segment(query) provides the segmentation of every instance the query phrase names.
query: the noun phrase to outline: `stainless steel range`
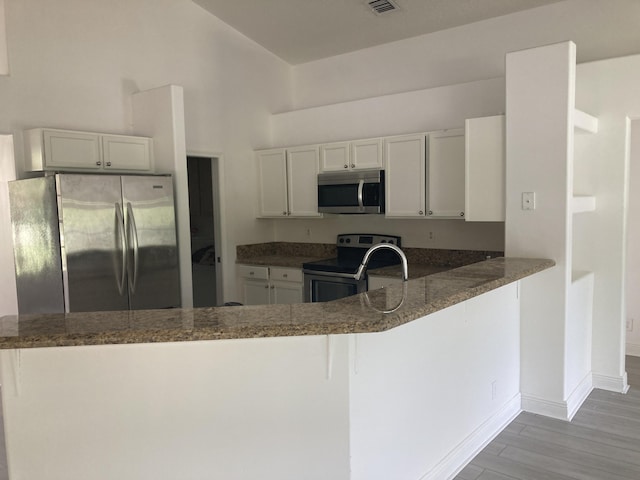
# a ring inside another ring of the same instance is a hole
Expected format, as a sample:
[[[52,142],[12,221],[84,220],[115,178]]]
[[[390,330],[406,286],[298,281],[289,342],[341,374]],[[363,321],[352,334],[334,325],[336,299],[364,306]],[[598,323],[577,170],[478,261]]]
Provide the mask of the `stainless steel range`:
[[[306,302],[322,302],[334,300],[367,291],[368,277],[365,273],[359,281],[354,278],[366,252],[371,247],[378,244],[390,244],[400,247],[401,239],[397,236],[372,234],[344,234],[337,236],[337,257],[303,264],[304,282],[304,297]],[[386,249],[375,251],[369,261],[368,268],[373,269],[400,263],[400,259],[394,251]]]

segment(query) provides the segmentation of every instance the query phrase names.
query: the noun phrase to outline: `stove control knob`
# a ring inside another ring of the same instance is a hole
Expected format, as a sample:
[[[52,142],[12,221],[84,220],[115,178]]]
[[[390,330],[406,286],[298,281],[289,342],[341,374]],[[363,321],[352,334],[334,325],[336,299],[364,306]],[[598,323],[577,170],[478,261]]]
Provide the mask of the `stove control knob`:
[[[395,242],[393,240],[389,240],[388,243],[392,244]]]
[[[344,243],[345,239],[344,241],[344,238],[340,238],[339,241],[339,243]]]
[[[346,241],[347,244],[351,243],[351,239],[349,238],[347,238]]]

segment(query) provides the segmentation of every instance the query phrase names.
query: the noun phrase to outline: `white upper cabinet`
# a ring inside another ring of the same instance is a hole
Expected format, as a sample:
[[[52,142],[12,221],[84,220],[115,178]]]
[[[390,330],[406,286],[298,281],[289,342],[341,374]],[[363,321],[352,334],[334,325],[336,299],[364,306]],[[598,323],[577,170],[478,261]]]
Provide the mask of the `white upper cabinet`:
[[[383,162],[383,158],[382,139],[378,138],[361,140],[349,142],[340,142],[325,144],[320,147],[320,170],[323,172],[382,168]]]
[[[286,149],[273,149],[256,152],[258,168],[259,186],[259,196],[260,216],[265,217],[280,217],[287,216],[288,211],[287,190]]]
[[[256,152],[259,180],[259,201],[261,217],[319,217],[317,206],[317,182],[319,149],[316,145],[282,149],[265,150]]]
[[[288,193],[288,215],[298,217],[318,217],[322,215],[318,213],[317,190],[318,160],[318,146],[287,148]]]
[[[428,170],[427,174],[428,182],[428,216],[432,218],[451,218],[464,219],[465,199],[465,146],[464,129],[450,129],[429,134]]]
[[[153,168],[152,139],[145,137],[101,134],[97,133],[38,128],[25,131],[25,171],[110,171],[119,172],[128,171],[151,172]]]
[[[505,220],[505,122],[504,115],[467,119],[465,124],[465,217],[467,221],[501,222]]]
[[[145,171],[152,170],[152,143],[150,138],[115,135],[101,135],[104,168],[121,171],[128,170]]]
[[[350,170],[351,158],[350,142],[338,142],[334,143],[321,145],[320,150],[320,161],[321,165],[320,170],[324,172],[331,171],[335,171]]]
[[[352,160],[351,167],[355,169],[374,169],[383,167],[383,142],[381,138],[375,138],[373,139],[360,140],[351,142],[351,154]]]
[[[415,134],[384,138],[385,168],[385,189],[386,217],[424,217],[426,212],[426,190],[425,145],[427,138],[425,134]]]

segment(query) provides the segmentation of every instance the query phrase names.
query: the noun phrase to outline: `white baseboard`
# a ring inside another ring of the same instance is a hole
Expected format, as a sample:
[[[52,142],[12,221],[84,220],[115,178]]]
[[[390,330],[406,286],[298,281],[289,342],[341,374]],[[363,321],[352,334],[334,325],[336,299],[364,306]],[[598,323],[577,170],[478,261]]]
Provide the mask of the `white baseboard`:
[[[628,343],[626,343],[626,355],[636,356],[640,356],[640,344]]]
[[[527,412],[541,415],[568,421],[569,419],[569,410],[567,402],[562,401],[560,402],[546,399],[530,395],[526,395],[522,394],[522,410]]]
[[[511,399],[495,414],[488,419],[478,428],[467,437],[430,471],[420,478],[420,480],[433,480],[452,479],[488,444],[510,423],[521,413],[521,399],[519,393]]]
[[[593,389],[593,376],[591,372],[586,375],[569,396],[566,403],[567,407],[568,420],[570,421],[574,416],[587,398]]]
[[[629,390],[629,386],[627,380],[627,376],[626,371],[623,376],[612,376],[596,374],[593,374],[593,384],[594,388],[597,388],[610,391],[621,393],[625,393]]]

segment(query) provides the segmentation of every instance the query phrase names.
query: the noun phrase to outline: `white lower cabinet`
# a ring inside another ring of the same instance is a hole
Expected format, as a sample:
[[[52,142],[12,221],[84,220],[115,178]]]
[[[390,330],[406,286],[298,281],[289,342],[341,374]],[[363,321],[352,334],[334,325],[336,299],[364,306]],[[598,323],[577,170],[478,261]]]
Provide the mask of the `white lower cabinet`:
[[[248,305],[281,304],[303,303],[303,278],[301,269],[267,266],[238,265],[238,273],[242,287],[243,299],[243,304]]]

